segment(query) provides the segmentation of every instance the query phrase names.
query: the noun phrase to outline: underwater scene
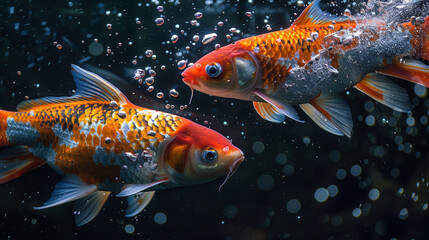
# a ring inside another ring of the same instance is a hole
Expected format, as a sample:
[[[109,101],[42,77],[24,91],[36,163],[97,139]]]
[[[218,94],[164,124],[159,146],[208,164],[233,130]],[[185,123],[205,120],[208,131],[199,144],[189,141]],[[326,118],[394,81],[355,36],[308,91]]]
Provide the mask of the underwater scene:
[[[277,239],[429,239],[429,98],[429,2],[425,0],[280,0],[137,1],[91,0],[48,1],[44,0],[0,0],[0,206],[0,239],[247,239],[254,240]]]

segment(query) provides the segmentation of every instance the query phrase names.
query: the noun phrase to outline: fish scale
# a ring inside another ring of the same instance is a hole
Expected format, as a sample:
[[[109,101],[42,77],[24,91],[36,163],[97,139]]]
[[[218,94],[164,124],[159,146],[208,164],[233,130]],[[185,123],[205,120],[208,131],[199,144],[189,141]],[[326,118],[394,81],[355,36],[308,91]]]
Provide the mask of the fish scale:
[[[290,61],[295,60],[298,66],[302,67],[311,60],[312,55],[319,54],[319,50],[322,49],[322,45],[325,43],[323,39],[328,35],[343,29],[352,29],[356,24],[340,24],[331,24],[319,25],[316,27],[296,26],[283,30],[251,37],[237,41],[236,44],[252,52],[256,57],[258,59],[264,70],[262,80],[262,87],[268,89],[275,91],[279,86],[279,85],[284,83],[289,72],[293,66],[284,66],[278,62],[280,58],[287,59]],[[318,38],[312,41],[308,41],[314,31],[318,33]],[[299,54],[299,58],[294,58],[297,53]],[[331,29],[329,27],[329,25],[335,26]]]
[[[50,148],[57,153],[51,167],[58,168],[62,173],[76,174],[87,165],[71,164],[74,159],[89,159],[93,157],[89,153],[100,149],[105,152],[116,154],[111,156],[116,159],[124,152],[134,152],[149,148],[156,149],[160,143],[169,135],[174,134],[174,129],[178,129],[181,123],[180,118],[166,114],[142,108],[134,108],[125,106],[120,110],[115,110],[106,103],[87,103],[56,106],[51,106],[35,109],[30,112],[19,112],[11,114],[8,118],[13,120],[8,126],[10,130],[9,141],[14,144],[34,144],[33,148],[39,147]],[[90,183],[102,183],[104,178],[96,178],[98,169],[94,167],[93,171],[89,171],[84,174],[91,177]],[[84,146],[84,150],[74,152],[69,144],[58,144],[65,142],[73,142],[80,147]],[[121,129],[123,123],[133,126],[141,126],[137,128],[130,128],[125,135]],[[127,181],[129,180],[119,178],[118,172],[107,177],[113,182],[120,180]],[[35,139],[27,140],[29,128],[40,136]],[[120,111],[128,113],[126,118],[122,119],[116,113]],[[110,159],[97,163],[104,165],[111,165]],[[117,166],[123,166],[122,162],[113,159]],[[149,131],[157,132],[155,136],[148,135]],[[105,138],[110,138],[111,142],[106,144]],[[160,124],[151,124],[152,121]],[[38,142],[45,143],[40,146]],[[54,127],[58,131],[53,132]],[[51,138],[56,139],[53,143]],[[41,150],[33,150],[39,152]]]

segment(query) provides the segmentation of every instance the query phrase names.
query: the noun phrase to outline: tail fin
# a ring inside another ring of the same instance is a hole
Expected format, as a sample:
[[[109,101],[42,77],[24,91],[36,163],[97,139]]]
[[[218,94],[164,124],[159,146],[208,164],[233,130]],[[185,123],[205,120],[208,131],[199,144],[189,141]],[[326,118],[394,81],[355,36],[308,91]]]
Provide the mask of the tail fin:
[[[8,117],[11,113],[7,111],[0,110],[0,147],[2,146],[6,146],[10,145],[9,141],[8,141],[6,133],[7,127],[7,119]]]
[[[426,60],[429,61],[429,16],[425,18],[423,23],[422,20],[418,18],[417,19],[413,19],[409,22],[402,24],[401,25],[401,26],[410,31],[413,37],[412,41],[411,42],[413,46],[413,53],[418,57]]]
[[[4,147],[0,152],[0,184],[6,183],[27,173],[43,165],[46,162],[32,155],[29,151],[28,147],[17,145],[14,146]]]

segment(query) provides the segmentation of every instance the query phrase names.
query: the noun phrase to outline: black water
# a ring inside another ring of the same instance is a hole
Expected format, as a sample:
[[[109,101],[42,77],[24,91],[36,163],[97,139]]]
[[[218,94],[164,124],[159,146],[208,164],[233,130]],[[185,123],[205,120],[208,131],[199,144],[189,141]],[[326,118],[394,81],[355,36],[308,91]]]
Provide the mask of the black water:
[[[246,1],[192,1],[141,2],[132,0],[128,1],[17,1],[1,0],[0,5],[0,78],[1,109],[11,110],[27,96],[32,99],[44,96],[57,96],[70,95],[74,87],[70,72],[70,64],[77,64],[104,76],[121,89],[135,104],[180,115],[216,130],[228,137],[245,152],[246,160],[219,193],[218,188],[224,179],[205,184],[158,192],[146,210],[134,218],[124,218],[125,199],[111,197],[97,217],[84,227],[75,227],[73,216],[73,203],[39,211],[31,209],[47,200],[59,176],[46,166],[0,187],[0,239],[278,239],[429,239],[428,212],[425,208],[429,201],[427,182],[429,154],[427,148],[429,99],[415,95],[414,85],[398,80],[394,80],[408,90],[414,108],[412,117],[394,112],[352,89],[343,95],[348,101],[353,113],[354,129],[351,139],[331,135],[320,129],[300,112],[305,124],[288,121],[284,124],[275,124],[264,121],[254,111],[251,103],[214,97],[196,92],[192,104],[182,112],[178,106],[188,104],[190,91],[182,82],[176,62],[183,59],[194,61],[213,49],[215,42],[226,46],[229,29],[235,27],[247,36],[264,33],[268,23],[274,31],[289,26],[291,18],[304,9],[286,1],[254,1],[253,5]],[[132,78],[134,69],[150,66],[156,71],[155,90],[150,93]],[[331,6],[322,3],[323,8],[335,13],[352,6],[352,1]],[[212,32],[219,34],[216,41],[202,46],[203,35]],[[98,56],[89,50],[95,38],[104,49]],[[203,12],[199,27],[189,24],[197,11]],[[167,218],[165,224],[158,224],[153,218],[162,212]],[[174,87],[180,94],[178,98],[168,97],[168,90]],[[156,61],[146,57],[145,52],[149,48],[157,55]],[[155,19],[163,14],[165,22],[162,26],[156,26]],[[173,34],[179,35],[179,42],[167,44]],[[198,33],[201,39],[193,46],[191,37]],[[126,225],[135,227],[134,233],[126,233]],[[332,196],[321,202],[315,199],[322,199],[328,191]],[[156,93],[162,91],[165,95],[163,99],[156,98]],[[167,102],[175,105],[175,109],[165,109]],[[158,4],[164,7],[164,13],[157,12]],[[218,21],[225,23],[214,32]],[[245,15],[247,11],[253,11],[251,19]],[[108,45],[114,54],[106,54]],[[112,78],[105,70],[117,76]],[[237,34],[232,39],[244,37]],[[107,28],[106,24],[112,24],[112,29]],[[184,29],[186,37],[179,32]]]

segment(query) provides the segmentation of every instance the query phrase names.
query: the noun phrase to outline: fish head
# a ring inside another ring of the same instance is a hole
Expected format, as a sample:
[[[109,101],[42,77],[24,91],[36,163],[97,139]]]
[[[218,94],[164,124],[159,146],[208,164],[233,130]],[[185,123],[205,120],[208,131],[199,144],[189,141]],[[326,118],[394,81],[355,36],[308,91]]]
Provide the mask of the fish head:
[[[215,50],[204,56],[191,66],[186,69],[182,74],[183,78],[183,82],[193,89],[207,94],[221,97],[242,99],[243,100],[250,100],[251,93],[261,78],[261,68],[259,62],[253,53],[242,47],[237,44],[232,44]]]
[[[205,183],[235,171],[244,160],[244,156],[242,151],[231,143],[227,138],[215,131],[192,122],[188,120],[167,144],[163,153],[163,168],[169,178],[182,185],[189,185]]]

